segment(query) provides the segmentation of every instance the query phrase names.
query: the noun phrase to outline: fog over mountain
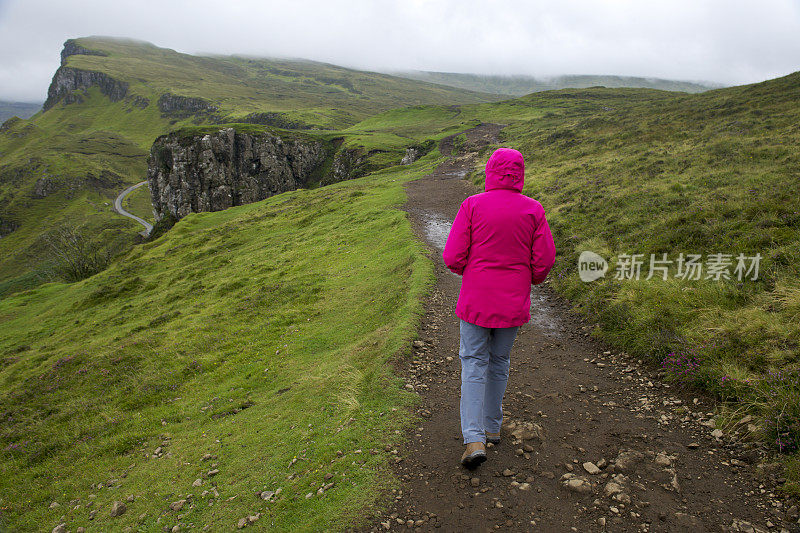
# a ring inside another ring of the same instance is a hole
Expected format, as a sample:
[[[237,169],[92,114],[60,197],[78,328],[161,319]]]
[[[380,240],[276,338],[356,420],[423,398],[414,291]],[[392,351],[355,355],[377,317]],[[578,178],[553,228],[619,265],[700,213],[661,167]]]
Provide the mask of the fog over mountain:
[[[700,2],[680,0],[650,2],[573,0],[556,4],[540,0],[485,3],[477,0],[390,0],[379,2],[360,0],[345,3],[302,0],[287,2],[244,0],[228,4],[204,0],[161,2],[150,0],[107,2],[88,0],[59,3],[36,0],[4,0],[0,2],[0,99],[15,101],[43,101],[49,80],[58,64],[58,52],[66,38],[89,35],[113,35],[142,39],[184,52],[308,58],[365,69],[388,71],[425,71],[544,76],[596,74],[706,81],[729,85],[759,81],[797,70],[800,53],[800,3],[790,0],[767,0],[760,2],[711,0]]]

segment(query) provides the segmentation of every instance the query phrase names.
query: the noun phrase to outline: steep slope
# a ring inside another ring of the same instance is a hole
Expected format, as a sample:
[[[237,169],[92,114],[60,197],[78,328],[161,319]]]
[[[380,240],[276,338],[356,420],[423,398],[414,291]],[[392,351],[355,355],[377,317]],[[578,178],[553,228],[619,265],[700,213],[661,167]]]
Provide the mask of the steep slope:
[[[405,200],[401,184],[429,172],[437,161],[433,154],[411,167],[399,167],[328,187],[284,193],[268,200],[215,213],[190,214],[160,239],[137,247],[104,272],[74,284],[53,283],[0,301],[0,530],[49,531],[65,516],[70,531],[82,526],[120,532],[128,526],[153,530],[180,525],[222,531],[235,528],[240,518],[261,514],[255,527],[287,531],[344,529],[397,482],[387,473],[392,447],[409,420],[405,408],[411,397],[390,372],[389,357],[407,353],[431,270],[403,212],[396,208]],[[128,512],[116,518],[110,513],[114,501],[124,502]]]
[[[524,76],[518,75],[506,76],[423,71],[396,72],[396,74],[411,79],[435,83],[463,89],[515,96],[521,96],[534,92],[572,88],[586,88],[600,86],[611,88],[647,88],[661,90],[695,93],[723,87],[717,84],[653,78],[607,75],[566,75],[547,77]]]
[[[485,101],[497,97],[380,74],[356,71],[332,65],[296,60],[273,60],[236,57],[202,57],[182,54],[144,42],[96,37],[68,40],[61,54],[62,62],[52,81],[43,111],[30,120],[13,120],[3,126],[0,137],[0,294],[37,284],[46,269],[47,253],[42,236],[62,222],[82,224],[106,246],[121,249],[129,247],[138,231],[134,222],[114,214],[112,200],[122,188],[145,179],[147,154],[155,138],[175,128],[201,123],[246,122],[293,129],[344,128],[376,112],[406,105]]]

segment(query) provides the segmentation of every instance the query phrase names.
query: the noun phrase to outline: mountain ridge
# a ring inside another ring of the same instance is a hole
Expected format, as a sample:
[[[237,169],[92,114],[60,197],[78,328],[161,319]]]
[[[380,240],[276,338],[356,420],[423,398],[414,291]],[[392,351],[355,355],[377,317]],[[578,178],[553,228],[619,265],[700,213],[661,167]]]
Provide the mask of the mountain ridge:
[[[529,93],[570,88],[588,88],[596,86],[603,86],[609,88],[646,88],[693,93],[725,87],[724,85],[708,82],[677,80],[663,78],[611,75],[567,75],[545,76],[513,75],[508,76],[434,71],[394,71],[396,75],[464,89],[485,91],[512,96],[523,96]]]

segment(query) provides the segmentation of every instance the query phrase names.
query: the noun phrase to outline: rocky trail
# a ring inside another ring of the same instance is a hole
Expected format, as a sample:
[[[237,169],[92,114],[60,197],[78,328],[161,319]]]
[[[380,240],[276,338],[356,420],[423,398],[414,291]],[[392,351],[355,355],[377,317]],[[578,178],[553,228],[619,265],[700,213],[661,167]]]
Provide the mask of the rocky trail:
[[[365,530],[468,531],[630,531],[645,532],[762,531],[799,532],[797,504],[779,498],[776,488],[783,480],[777,463],[765,463],[764,448],[744,441],[748,420],[742,420],[734,434],[724,434],[713,426],[714,400],[663,384],[654,365],[630,358],[589,337],[589,328],[545,285],[533,288],[531,322],[521,328],[512,353],[510,379],[504,402],[505,417],[501,444],[487,448],[488,460],[472,472],[465,469],[458,462],[463,449],[459,423],[460,365],[458,355],[458,323],[454,310],[461,280],[442,264],[441,251],[461,200],[478,191],[463,178],[477,156],[473,154],[454,156],[426,178],[409,183],[407,209],[417,234],[429,245],[438,281],[426,304],[426,312],[411,359],[397,363],[408,387],[420,394],[419,425],[399,452],[396,473],[404,484],[394,495],[394,505]],[[484,125],[467,132],[467,150],[495,142],[500,126]],[[451,151],[452,139],[445,139],[441,146],[444,153]]]

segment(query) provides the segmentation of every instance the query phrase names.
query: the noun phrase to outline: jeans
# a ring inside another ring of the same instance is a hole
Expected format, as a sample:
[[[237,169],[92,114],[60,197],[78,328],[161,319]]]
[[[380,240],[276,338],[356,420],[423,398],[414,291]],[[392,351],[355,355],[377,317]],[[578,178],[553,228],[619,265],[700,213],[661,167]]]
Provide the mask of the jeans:
[[[462,368],[461,373],[462,382],[460,407],[461,425],[464,443],[477,442],[485,442],[485,432],[499,433],[502,420],[502,401],[507,385],[510,362],[510,352],[519,327],[497,328],[485,328],[460,320],[460,345],[459,354]]]

